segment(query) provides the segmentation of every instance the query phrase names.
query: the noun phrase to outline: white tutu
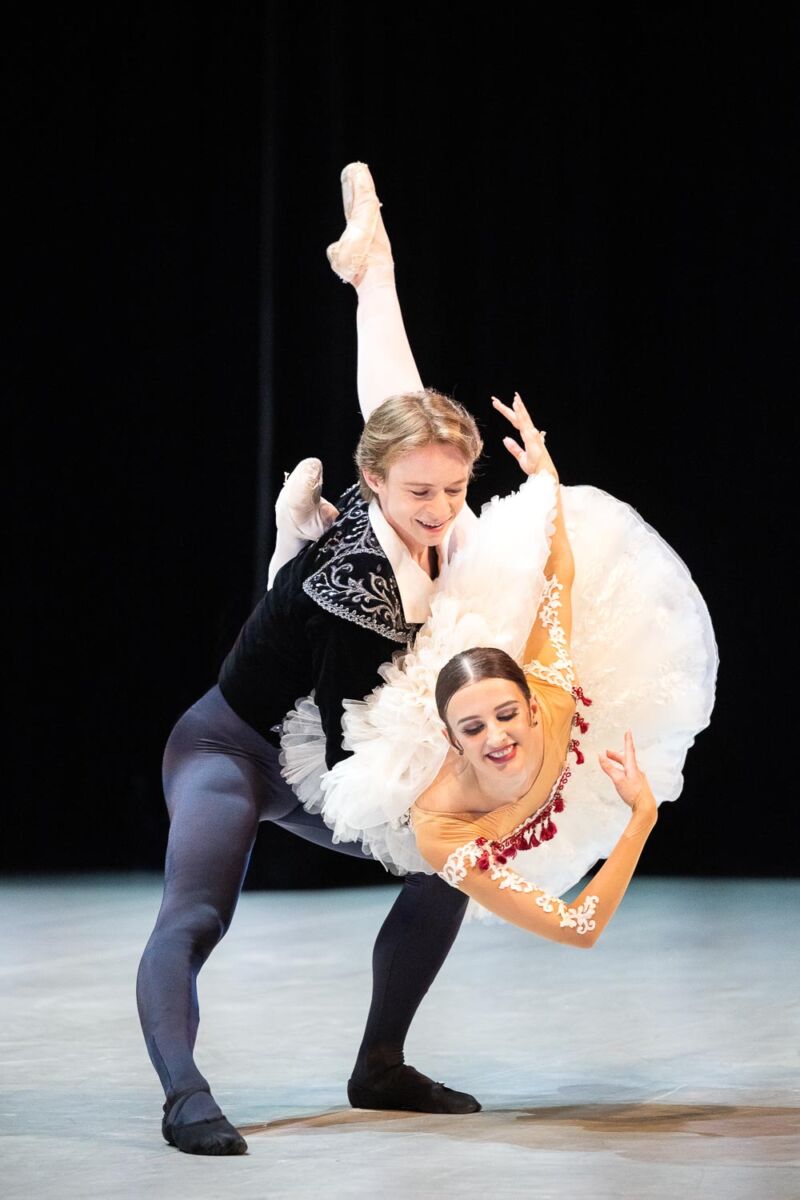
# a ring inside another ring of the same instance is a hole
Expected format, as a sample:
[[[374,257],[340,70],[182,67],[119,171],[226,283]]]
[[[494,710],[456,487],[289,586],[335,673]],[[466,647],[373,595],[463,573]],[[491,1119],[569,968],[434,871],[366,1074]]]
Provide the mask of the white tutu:
[[[697,733],[707,726],[714,702],[718,654],[706,604],[679,555],[628,505],[592,486],[561,487],[562,506],[575,561],[571,655],[580,685],[592,704],[583,712],[590,725],[580,742],[586,762],[574,771],[564,791],[565,808],[558,818],[558,836],[515,858],[515,871],[555,895],[562,895],[611,852],[631,814],[596,761],[599,751],[622,747],[624,730],[633,729],[638,758],[658,803],[677,798],[682,789],[685,757]],[[526,479],[517,493],[485,504],[474,534],[442,573],[427,621],[409,651],[380,668],[384,684],[363,701],[345,701],[343,745],[353,753],[326,772],[325,741],[314,697],[303,699],[285,720],[282,741],[283,774],[308,810],[321,812],[336,841],[358,841],[392,872],[434,871],[420,856],[408,820],[409,807],[435,777],[448,750],[433,697],[439,668],[455,653],[475,645],[498,646],[519,660],[541,597],[555,513],[555,483],[548,473]]]

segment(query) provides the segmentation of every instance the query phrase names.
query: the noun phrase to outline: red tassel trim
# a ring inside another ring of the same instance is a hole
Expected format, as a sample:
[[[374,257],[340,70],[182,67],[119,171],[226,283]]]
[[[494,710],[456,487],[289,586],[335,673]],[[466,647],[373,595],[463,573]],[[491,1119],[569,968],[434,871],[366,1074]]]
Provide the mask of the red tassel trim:
[[[504,865],[515,858],[519,852],[535,848],[555,837],[559,830],[552,818],[552,814],[564,812],[565,802],[562,792],[571,775],[570,766],[565,766],[554,792],[545,807],[525,822],[515,833],[504,839],[497,841],[492,841],[484,836],[475,839],[475,844],[482,851],[475,864],[480,871],[487,871],[492,864]],[[578,765],[584,762],[584,757],[581,753],[577,741],[573,739],[569,745],[569,749],[575,751]]]

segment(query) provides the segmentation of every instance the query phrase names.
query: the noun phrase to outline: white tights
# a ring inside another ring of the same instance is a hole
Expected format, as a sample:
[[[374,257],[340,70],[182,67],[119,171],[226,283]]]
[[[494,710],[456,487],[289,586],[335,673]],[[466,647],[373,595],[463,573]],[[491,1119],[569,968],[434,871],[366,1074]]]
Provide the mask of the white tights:
[[[359,405],[365,422],[376,408],[389,396],[423,390],[423,384],[411,351],[397,294],[393,263],[380,262],[369,265],[358,288],[357,327],[358,352],[357,381]]]
[[[396,290],[394,266],[380,218],[380,235],[376,240],[386,246],[368,266],[357,288],[357,384],[359,404],[364,421],[390,395],[421,391],[423,386],[409,343]],[[293,558],[311,538],[319,536],[330,522],[332,506],[328,506],[327,515],[308,499],[310,477],[316,473],[317,461],[309,459],[299,465],[288,481],[289,494],[286,498],[296,511],[306,503],[308,511],[301,530],[289,514],[288,504],[279,504],[276,510],[276,545],[268,568],[268,587],[271,587],[277,570]]]

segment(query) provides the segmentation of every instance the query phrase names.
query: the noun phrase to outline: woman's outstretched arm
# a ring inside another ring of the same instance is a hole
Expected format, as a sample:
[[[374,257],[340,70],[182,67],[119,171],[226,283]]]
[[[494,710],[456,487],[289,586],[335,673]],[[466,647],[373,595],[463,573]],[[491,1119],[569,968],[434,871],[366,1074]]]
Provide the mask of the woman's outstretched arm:
[[[417,832],[417,843],[421,853],[451,885],[458,887],[485,908],[509,922],[550,940],[587,949],[593,946],[614,915],[629,885],[646,842],[656,823],[657,806],[646,778],[637,764],[632,734],[627,732],[624,753],[609,751],[600,757],[601,766],[614,784],[619,795],[632,810],[628,825],[603,865],[576,899],[568,904],[520,876],[505,862],[494,857],[489,842],[476,840],[447,853],[440,838],[426,834],[427,822]]]
[[[564,520],[558,472],[545,444],[545,433],[537,429],[520,395],[516,392],[511,406],[506,405],[497,398],[492,396],[493,407],[506,417],[522,438],[522,446],[511,436],[503,438],[503,443],[527,475],[549,472],[556,482],[556,512],[555,523],[545,575],[548,580],[555,577],[558,583],[558,610],[559,622],[568,644],[571,636],[572,621],[571,592],[574,576],[574,559]],[[523,664],[535,659],[544,662],[553,657],[547,630],[539,621],[534,621],[523,655]]]

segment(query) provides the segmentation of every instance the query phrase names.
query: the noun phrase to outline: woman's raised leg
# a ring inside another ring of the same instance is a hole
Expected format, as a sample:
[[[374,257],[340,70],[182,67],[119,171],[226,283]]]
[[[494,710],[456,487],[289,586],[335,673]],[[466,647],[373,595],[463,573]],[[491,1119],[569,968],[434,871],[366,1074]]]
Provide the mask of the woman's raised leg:
[[[365,421],[388,396],[422,390],[423,386],[409,343],[396,289],[394,262],[371,172],[365,164],[357,162],[346,165],[341,175],[343,203],[347,226],[340,240],[327,248],[328,258],[339,277],[355,286],[357,293],[357,336],[358,340],[357,385],[360,408]],[[320,497],[321,463],[311,457],[298,464],[287,478],[276,504],[276,543],[268,569],[268,587],[272,586],[276,572],[308,543],[322,534],[336,517],[337,509]]]
[[[357,383],[360,407],[365,421],[379,404],[392,394],[422,391],[423,385],[409,343],[396,290],[394,262],[371,172],[365,163],[355,162],[347,165],[341,173],[343,203],[347,226],[339,241],[328,247],[328,258],[339,277],[355,286],[358,296],[357,319],[358,350]]]

